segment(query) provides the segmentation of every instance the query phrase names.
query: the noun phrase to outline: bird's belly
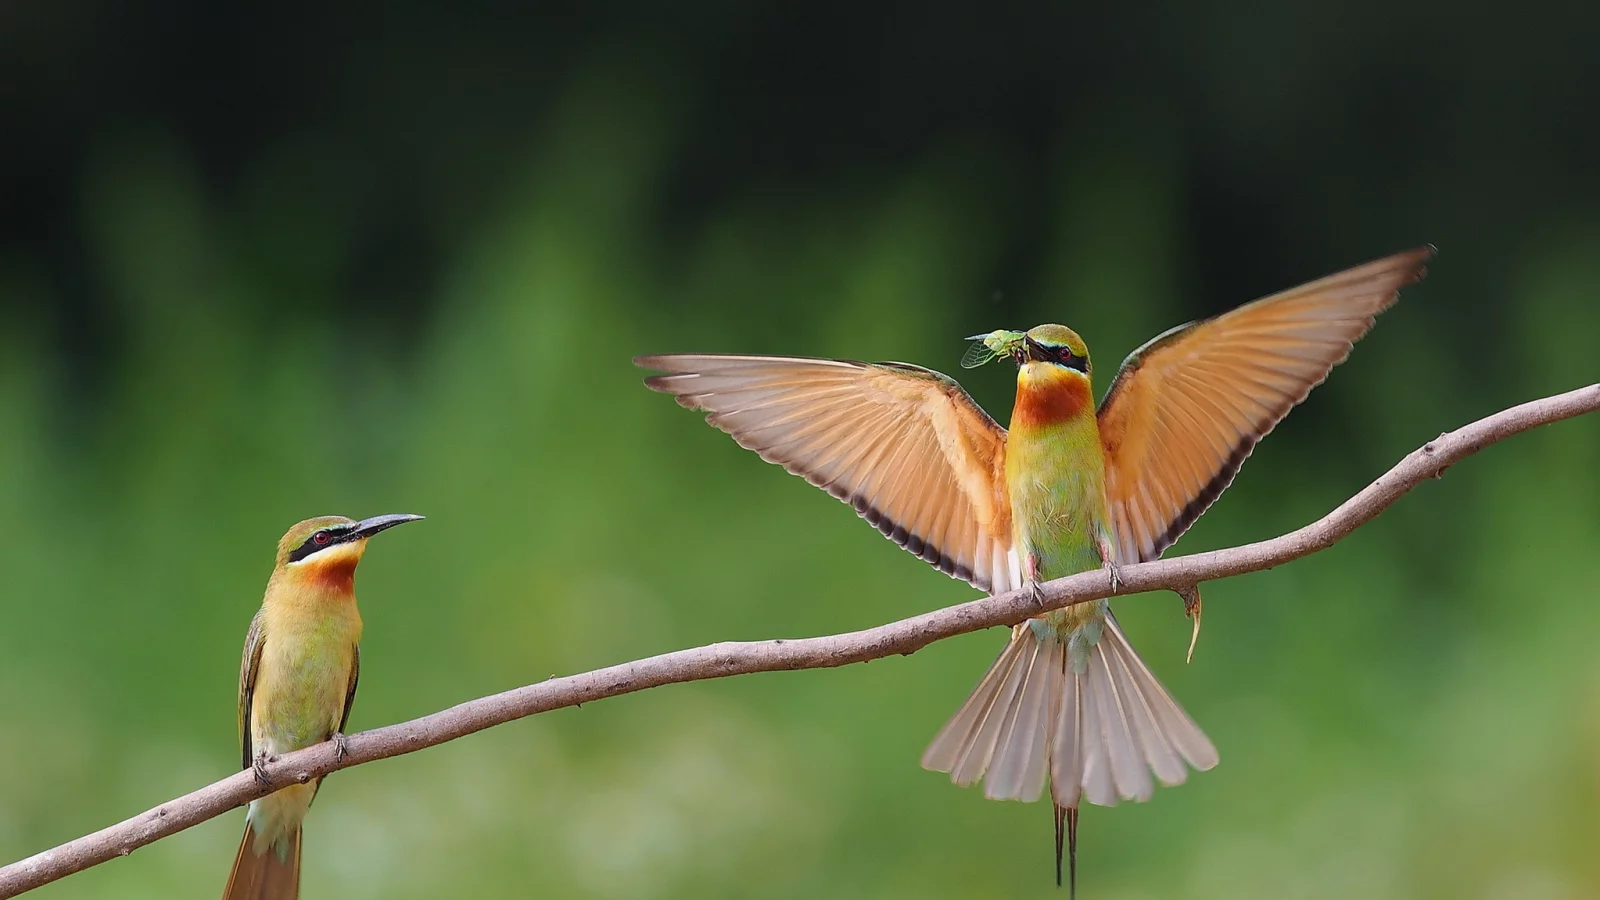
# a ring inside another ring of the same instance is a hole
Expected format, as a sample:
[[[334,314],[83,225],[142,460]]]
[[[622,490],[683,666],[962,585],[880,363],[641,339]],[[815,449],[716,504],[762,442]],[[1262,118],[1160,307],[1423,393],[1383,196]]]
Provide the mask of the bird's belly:
[[[1044,581],[1098,568],[1103,564],[1099,549],[1107,536],[1108,518],[1104,491],[1103,464],[1096,435],[1091,431],[1085,435],[1057,434],[1034,440],[1014,438],[1008,448],[1008,485],[1012,506],[1016,545],[1023,559],[1025,576],[1034,581]],[[1064,633],[1104,615],[1105,603],[1101,602],[1071,606],[1042,616],[1034,627],[1046,624]]]
[[[1026,559],[1031,557],[1036,571],[1028,573],[1037,580],[1056,578],[1098,567],[1102,564],[1099,549],[1100,538],[1106,523],[1103,481],[1099,471],[1089,471],[1069,466],[1061,466],[1022,471],[1010,483],[1013,516],[1017,544]]]
[[[276,756],[324,741],[338,728],[343,712],[353,658],[353,646],[346,640],[341,647],[333,641],[280,641],[277,649],[269,639],[259,669],[252,707],[252,735],[255,748]]]
[[[1018,521],[1025,568],[1033,581],[1045,581],[1098,568],[1102,565],[1096,534],[1099,526],[1093,515],[1093,507],[1089,502],[1042,502],[1031,515]],[[1106,601],[1099,601],[1074,605],[1046,613],[1034,621],[1048,626],[1064,638],[1073,630],[1086,623],[1098,620],[1105,615]]]

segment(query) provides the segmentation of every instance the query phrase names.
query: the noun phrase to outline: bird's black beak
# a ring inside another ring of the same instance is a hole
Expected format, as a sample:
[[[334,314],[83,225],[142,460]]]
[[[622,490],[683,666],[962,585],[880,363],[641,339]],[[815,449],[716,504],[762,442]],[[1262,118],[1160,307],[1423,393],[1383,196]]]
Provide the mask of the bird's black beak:
[[[1030,337],[1025,336],[1019,351],[1019,363],[1027,361],[1040,361],[1048,359],[1050,355],[1043,347]]]
[[[368,518],[360,521],[350,533],[352,537],[361,539],[368,538],[391,527],[404,523],[421,520],[424,516],[409,514],[387,514]]]

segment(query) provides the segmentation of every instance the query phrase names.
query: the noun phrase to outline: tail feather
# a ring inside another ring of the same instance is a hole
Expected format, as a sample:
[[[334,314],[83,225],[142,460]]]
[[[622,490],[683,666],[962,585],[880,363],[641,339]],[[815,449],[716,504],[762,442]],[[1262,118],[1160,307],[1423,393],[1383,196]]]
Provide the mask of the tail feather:
[[[1008,643],[979,684],[924,753],[921,764],[926,768],[951,773],[953,781],[964,786],[978,779],[986,770],[993,751],[993,738],[989,742],[986,749],[979,750],[978,740],[991,709],[995,708],[997,698],[1010,681],[1011,672],[1024,646],[1014,641]],[[1009,695],[1000,708],[1009,707]]]
[[[1059,707],[1061,690],[1065,680],[1060,676],[1065,660],[1065,645],[1059,641],[1025,641],[1017,669],[1024,672],[1021,687],[997,739],[997,748],[985,779],[986,794],[994,799],[1034,798],[1040,795],[1046,781],[1050,732]]]
[[[1084,765],[1084,743],[1078,739],[1084,701],[1081,679],[1074,677],[1063,656],[1062,679],[1062,703],[1057,715],[1050,752],[1050,772],[1055,773],[1080,773]],[[1051,789],[1054,802],[1061,808],[1076,809],[1082,789],[1081,778],[1051,777]]]
[[[1159,703],[1159,696],[1153,701],[1147,682],[1154,682],[1118,630],[1113,632],[1113,648],[1104,654],[1118,697],[1123,701],[1123,711],[1138,743],[1143,757],[1162,784],[1171,786],[1181,783],[1186,779],[1187,769],[1152,707],[1152,702]]]
[[[1121,798],[1145,801],[1153,792],[1153,785],[1147,764],[1129,726],[1123,697],[1117,692],[1104,646],[1108,641],[1104,637],[1090,649],[1083,678],[1086,697],[1090,700],[1085,709],[1093,709],[1093,723],[1086,719],[1083,725],[1083,739],[1088,744],[1083,777],[1085,792],[1091,802],[1100,805],[1113,805]]]
[[[301,850],[301,830],[297,827],[277,844],[264,847],[257,853],[254,829],[247,823],[222,900],[298,900],[299,893]]]
[[[1190,767],[1203,772],[1219,762],[1214,746],[1144,665],[1113,618],[1108,613],[1099,636],[1083,658],[1082,672],[1073,667],[1066,641],[1048,633],[1042,638],[1030,626],[1019,627],[974,691],[929,745],[921,761],[926,769],[948,772],[957,784],[968,785],[983,777],[988,798],[1037,800],[1048,778],[1056,811],[1057,880],[1060,884],[1063,839],[1067,841],[1070,879],[1074,886],[1078,804],[1083,799],[1098,805],[1115,805],[1119,799],[1146,800],[1155,792],[1152,774],[1165,786],[1185,782]]]
[[[1079,791],[1081,798],[1098,805],[1110,805],[1116,803],[1115,786],[1111,776],[1107,730],[1101,722],[1103,709],[1100,696],[1096,691],[1097,686],[1088,676],[1092,668],[1086,666],[1084,672],[1076,673],[1069,666],[1068,678],[1076,683],[1079,693],[1079,720],[1075,723],[1062,722],[1059,730],[1065,733],[1070,731],[1072,740],[1078,745],[1078,758],[1081,767],[1075,771],[1069,769],[1053,771],[1052,784],[1074,784]]]
[[[1161,782],[1169,785],[1186,777],[1186,768],[1176,752],[1156,725],[1147,701],[1134,683],[1131,675],[1122,659],[1111,653],[1103,657],[1118,697],[1123,703],[1122,711],[1142,761],[1148,761],[1147,780],[1149,771],[1153,771]],[[1153,792],[1153,784],[1144,786],[1147,792]]]
[[[1076,806],[1066,807],[1056,804],[1053,809],[1055,824],[1055,863],[1056,885],[1058,889],[1062,884],[1063,839],[1067,845],[1070,880],[1069,897],[1075,897],[1076,885],[1076,854],[1078,811]]]
[[[1015,707],[1019,693],[1028,673],[1025,657],[1026,645],[1018,645],[1007,662],[1002,677],[996,681],[993,695],[976,724],[975,733],[962,754],[952,776],[961,785],[971,784],[982,778],[988,768],[998,745],[999,737]]]
[[[1099,643],[1118,656],[1130,675],[1134,689],[1151,713],[1155,728],[1195,771],[1206,771],[1218,765],[1219,757],[1213,743],[1169,694],[1139,657],[1113,617],[1108,615],[1104,635]],[[1168,786],[1182,784],[1188,774],[1181,765],[1161,779]],[[1150,760],[1154,769],[1156,761]]]
[[[1152,774],[1165,786],[1185,782],[1190,767],[1204,772],[1218,763],[1215,747],[1144,665],[1113,618],[1108,616],[1079,673],[1068,661],[1065,641],[1039,638],[1031,628],[1019,628],[976,689],[930,744],[922,759],[923,767],[949,773],[962,786],[986,777],[986,794],[995,799],[1036,800],[1048,772],[1053,799],[1062,806],[1074,806],[1081,796],[1098,805],[1113,805],[1121,799],[1146,800],[1154,793]]]

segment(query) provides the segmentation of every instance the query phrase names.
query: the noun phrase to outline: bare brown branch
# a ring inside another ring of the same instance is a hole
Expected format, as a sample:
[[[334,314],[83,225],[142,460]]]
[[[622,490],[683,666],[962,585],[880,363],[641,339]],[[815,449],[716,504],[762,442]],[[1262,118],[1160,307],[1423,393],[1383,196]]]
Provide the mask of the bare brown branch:
[[[281,787],[352,766],[420,750],[526,716],[664,685],[758,672],[832,667],[913,652],[934,641],[998,625],[1010,625],[1042,611],[1113,595],[1108,575],[1101,569],[1042,584],[1043,607],[1027,589],[989,597],[866,630],[806,639],[718,643],[546,681],[472,700],[422,718],[350,736],[345,757],[336,761],[333,744],[325,743],[281,757],[266,767],[273,784]],[[1507,409],[1430,441],[1325,517],[1298,530],[1273,539],[1232,548],[1121,567],[1119,594],[1186,589],[1204,581],[1267,569],[1331,546],[1422,482],[1439,476],[1446,468],[1489,445],[1526,430],[1600,409],[1600,383]],[[108,860],[222,814],[266,793],[248,769],[106,828],[0,868],[0,898],[11,897]]]

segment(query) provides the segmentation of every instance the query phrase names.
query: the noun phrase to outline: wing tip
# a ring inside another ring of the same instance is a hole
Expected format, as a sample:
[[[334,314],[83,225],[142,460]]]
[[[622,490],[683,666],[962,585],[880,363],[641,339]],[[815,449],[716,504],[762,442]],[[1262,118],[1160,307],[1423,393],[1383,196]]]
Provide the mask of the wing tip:
[[[645,387],[653,391],[669,395],[682,407],[693,410],[700,410],[704,408],[703,404],[699,401],[701,395],[694,393],[685,386],[674,384],[677,380],[695,376],[678,374],[661,374],[650,376],[644,379],[643,383]]]
[[[1395,288],[1420,282],[1428,273],[1427,265],[1438,253],[1437,245],[1429,242],[1410,250],[1397,254],[1395,258],[1403,260],[1406,273],[1405,279],[1397,284]]]
[[[1428,273],[1428,265],[1437,252],[1437,247],[1430,242],[1371,262],[1329,277],[1330,280],[1339,279],[1341,274],[1353,275],[1358,280],[1375,280],[1373,295],[1380,298],[1378,306],[1367,319],[1366,327],[1351,341],[1352,345],[1367,333],[1375,322],[1376,316],[1388,310],[1398,302],[1402,288],[1421,282]],[[1334,367],[1345,360],[1341,358],[1333,363]]]

